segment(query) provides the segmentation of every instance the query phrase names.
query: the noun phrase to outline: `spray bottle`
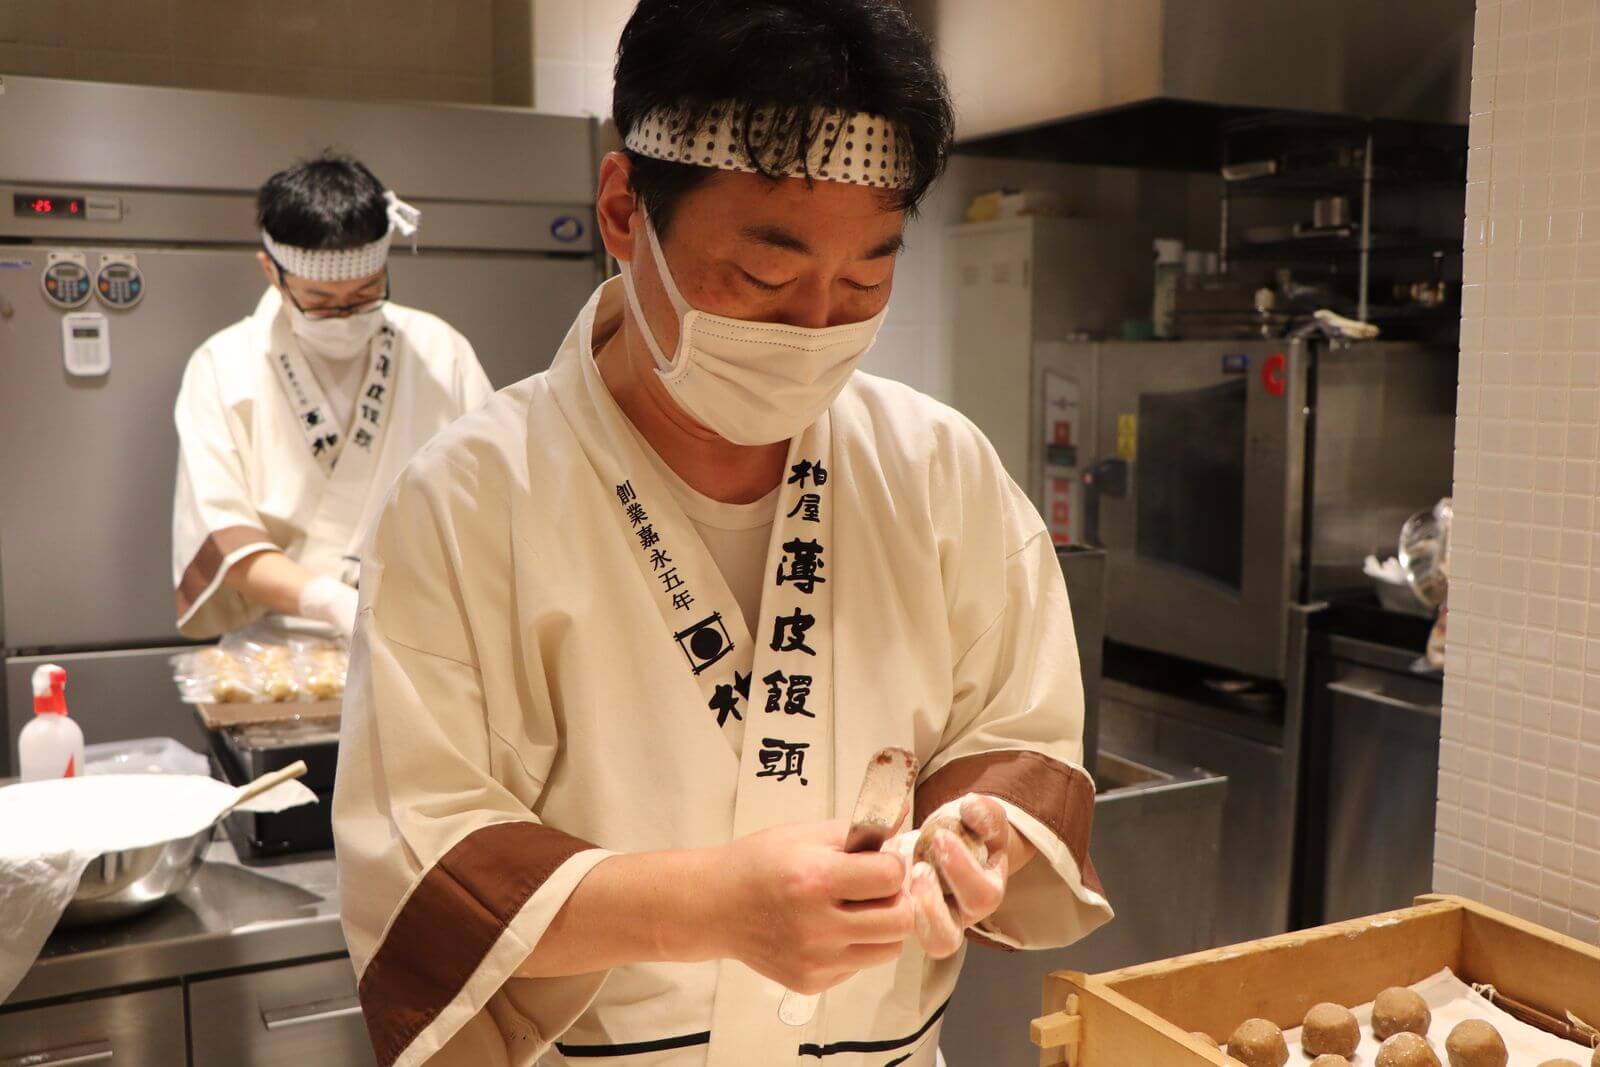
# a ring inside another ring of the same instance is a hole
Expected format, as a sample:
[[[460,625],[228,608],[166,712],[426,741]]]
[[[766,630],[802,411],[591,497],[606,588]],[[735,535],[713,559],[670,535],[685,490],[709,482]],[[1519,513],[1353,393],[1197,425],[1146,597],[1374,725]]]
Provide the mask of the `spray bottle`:
[[[46,664],[36,669],[32,677],[35,718],[24,727],[19,737],[19,758],[21,781],[31,781],[76,776],[82,772],[84,756],[84,739],[80,727],[68,717],[65,695],[66,670],[58,665]]]

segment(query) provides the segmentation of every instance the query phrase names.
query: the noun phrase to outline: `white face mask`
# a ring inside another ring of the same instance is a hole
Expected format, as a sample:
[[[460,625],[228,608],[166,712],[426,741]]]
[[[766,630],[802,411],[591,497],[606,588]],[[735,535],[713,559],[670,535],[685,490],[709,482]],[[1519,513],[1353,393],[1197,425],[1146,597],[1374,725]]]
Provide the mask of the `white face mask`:
[[[304,348],[314,354],[333,361],[352,359],[368,352],[371,339],[382,324],[383,319],[378,309],[344,317],[310,319],[286,297],[282,305],[289,316],[291,331]]]
[[[648,325],[636,293],[629,264],[621,268],[627,301],[658,366],[657,372],[677,404],[700,423],[736,445],[763,445],[791,439],[811,425],[830,405],[875,340],[888,308],[862,322],[826,327],[801,327],[729,318],[695,309],[684,299],[673,280],[650,220],[644,217],[644,230],[663,286],[679,318],[678,346],[669,360]]]

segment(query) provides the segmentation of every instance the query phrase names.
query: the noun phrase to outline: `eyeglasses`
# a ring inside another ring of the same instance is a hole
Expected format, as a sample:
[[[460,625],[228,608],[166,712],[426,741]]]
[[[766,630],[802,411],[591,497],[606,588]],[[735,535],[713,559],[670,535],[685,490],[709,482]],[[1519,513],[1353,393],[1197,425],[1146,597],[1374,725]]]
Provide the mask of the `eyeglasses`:
[[[386,270],[383,278],[384,290],[381,297],[341,306],[307,308],[300,303],[287,283],[286,274],[282,265],[273,259],[273,266],[276,268],[281,289],[296,309],[310,319],[316,320],[340,318],[369,313],[382,307],[390,299],[391,287],[390,278]]]

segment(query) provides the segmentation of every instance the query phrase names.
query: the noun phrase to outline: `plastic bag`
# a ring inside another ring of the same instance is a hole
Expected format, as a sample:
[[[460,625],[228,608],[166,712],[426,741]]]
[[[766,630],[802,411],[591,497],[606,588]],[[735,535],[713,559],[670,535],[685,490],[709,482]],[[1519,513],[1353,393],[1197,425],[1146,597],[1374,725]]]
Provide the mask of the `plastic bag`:
[[[206,758],[169,737],[157,737],[86,745],[83,773],[87,775],[110,774],[141,774],[162,773],[210,776],[210,767]]]
[[[180,653],[172,657],[174,679],[183,700],[192,703],[268,703],[328,701],[342,697],[348,662],[348,652],[341,643],[298,635],[281,640],[264,639],[261,629],[249,629],[224,637],[216,646]]]

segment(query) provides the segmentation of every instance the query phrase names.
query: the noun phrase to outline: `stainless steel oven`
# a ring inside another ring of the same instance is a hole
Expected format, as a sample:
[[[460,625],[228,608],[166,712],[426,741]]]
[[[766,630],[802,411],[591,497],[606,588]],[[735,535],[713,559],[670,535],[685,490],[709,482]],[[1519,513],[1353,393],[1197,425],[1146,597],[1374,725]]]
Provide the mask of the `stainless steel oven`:
[[[1040,344],[1034,349],[1034,487],[1041,509],[1056,529],[1108,553],[1108,639],[1270,680],[1286,678],[1290,606],[1344,585],[1359,584],[1361,560],[1369,552],[1390,552],[1404,517],[1449,493],[1453,437],[1455,353],[1411,344],[1367,343],[1331,348],[1320,341]]]

